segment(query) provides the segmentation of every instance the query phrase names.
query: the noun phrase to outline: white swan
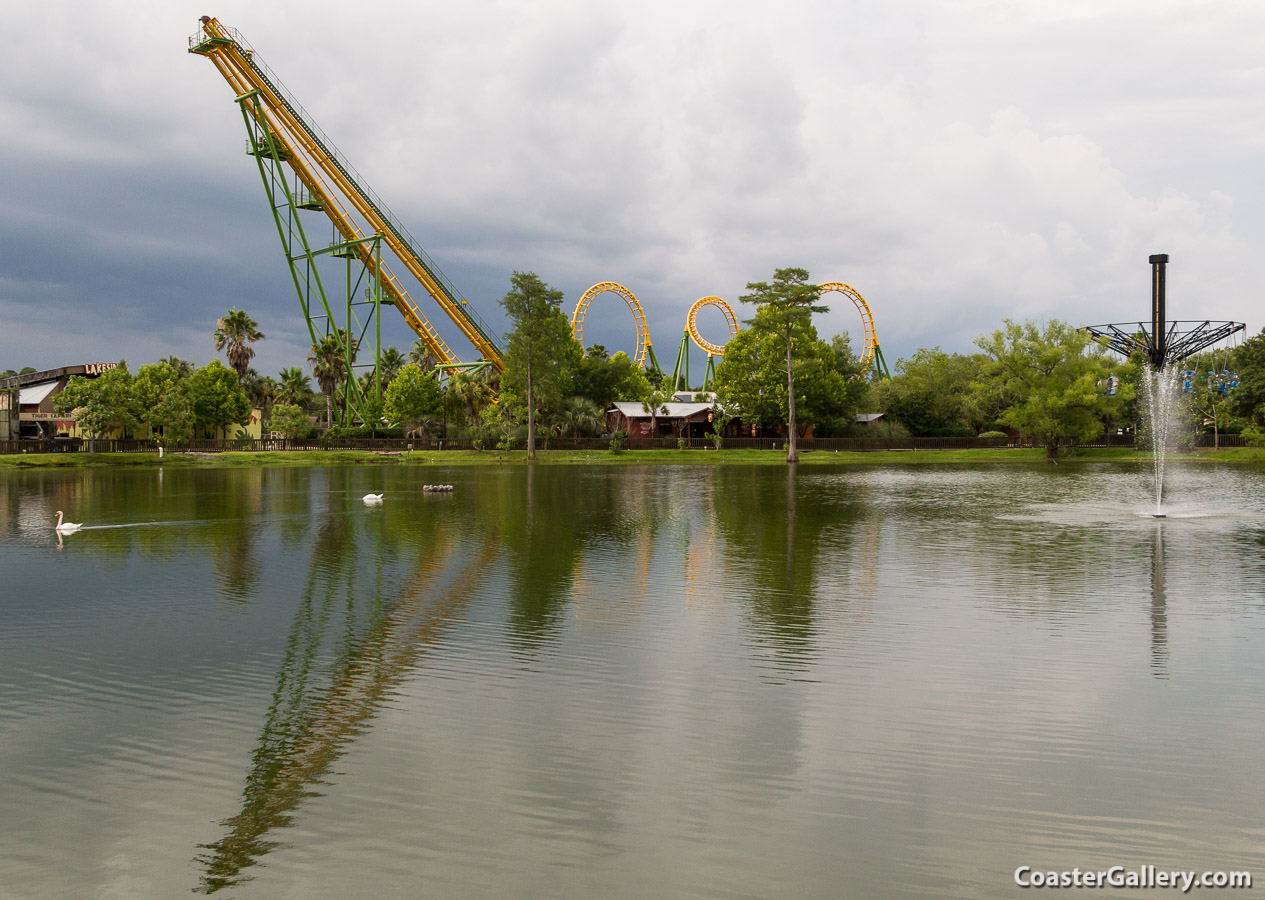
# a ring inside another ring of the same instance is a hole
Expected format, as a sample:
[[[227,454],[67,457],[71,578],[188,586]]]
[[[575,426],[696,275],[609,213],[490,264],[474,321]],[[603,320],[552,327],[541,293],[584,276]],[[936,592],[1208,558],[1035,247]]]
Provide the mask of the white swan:
[[[378,505],[382,504],[384,495],[383,493],[375,494],[370,493],[365,495],[363,498],[363,502],[367,505]]]
[[[57,519],[57,524],[54,530],[59,534],[69,534],[77,531],[82,528],[82,524],[76,523],[63,522],[63,511],[56,511]]]

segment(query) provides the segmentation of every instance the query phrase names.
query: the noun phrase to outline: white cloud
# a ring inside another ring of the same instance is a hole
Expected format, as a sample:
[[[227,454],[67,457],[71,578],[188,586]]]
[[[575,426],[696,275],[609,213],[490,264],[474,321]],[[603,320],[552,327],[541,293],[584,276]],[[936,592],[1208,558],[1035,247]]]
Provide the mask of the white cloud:
[[[775,266],[804,265],[820,280],[846,280],[868,297],[889,359],[931,343],[959,351],[1006,316],[1118,322],[1145,315],[1148,253],[1169,252],[1173,314],[1244,319],[1255,332],[1253,250],[1262,237],[1256,159],[1265,137],[1258,107],[1265,9],[1251,3],[876,3],[782,5],[651,2],[624,7],[549,0],[490,4],[372,3],[355,16],[335,2],[256,4],[227,0],[217,12],[224,24],[238,29],[488,320],[512,269],[535,269],[574,300],[593,282],[618,279],[643,298],[658,345],[673,345],[690,303],[710,293],[735,301],[748,281],[768,278]],[[30,266],[53,270],[90,240],[100,268],[79,278],[131,279],[139,257],[170,268],[163,278],[131,284],[135,308],[172,323],[170,287],[190,265],[220,266],[234,283],[222,298],[192,288],[183,299],[190,328],[236,301],[249,306],[252,280],[267,294],[260,314],[277,334],[303,332],[287,282],[279,249],[264,247],[271,225],[229,87],[207,61],[184,52],[197,19],[166,3],[41,4],[10,11],[6,28],[21,39],[0,63],[0,164],[8,174],[37,170],[42,183],[20,187],[43,201],[4,204],[64,241],[42,249],[0,250],[0,309],[41,302],[21,275]],[[631,343],[631,326],[620,303],[589,317],[594,338],[614,348]],[[79,186],[144,178],[156,195],[127,202]],[[821,331],[860,330],[849,304],[823,318]],[[65,290],[71,308],[97,293],[88,280]],[[96,357],[89,332],[73,355]],[[5,354],[30,352],[31,340],[4,345]],[[131,263],[112,272],[107,250]]]

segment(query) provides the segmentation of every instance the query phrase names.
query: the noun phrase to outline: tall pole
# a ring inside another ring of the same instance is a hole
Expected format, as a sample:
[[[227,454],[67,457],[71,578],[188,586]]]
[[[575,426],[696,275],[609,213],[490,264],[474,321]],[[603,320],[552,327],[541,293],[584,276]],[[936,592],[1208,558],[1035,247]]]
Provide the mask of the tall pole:
[[[1153,369],[1158,370],[1164,367],[1167,353],[1166,340],[1167,325],[1166,316],[1166,268],[1169,258],[1167,254],[1157,254],[1149,256],[1149,261],[1153,266],[1152,285],[1152,345],[1149,359]]]

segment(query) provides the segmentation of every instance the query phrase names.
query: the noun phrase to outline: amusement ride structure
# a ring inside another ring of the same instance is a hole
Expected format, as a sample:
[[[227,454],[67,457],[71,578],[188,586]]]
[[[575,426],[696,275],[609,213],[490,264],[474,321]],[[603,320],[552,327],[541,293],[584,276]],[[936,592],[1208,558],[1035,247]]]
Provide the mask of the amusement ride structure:
[[[341,418],[345,425],[364,411],[370,388],[379,396],[382,389],[380,363],[382,307],[395,307],[443,370],[503,369],[501,348],[487,324],[267,66],[237,31],[226,26],[206,15],[189,41],[189,52],[209,59],[233,90],[246,130],[248,155],[254,156],[313,346],[336,338],[348,377]],[[697,316],[702,307],[715,306],[724,315],[730,340],[737,332],[737,320],[730,305],[715,295],[702,298],[691,305],[670,379],[656,359],[642,306],[630,289],[610,280],[593,285],[583,294],[572,316],[572,333],[582,347],[585,318],[593,299],[606,292],[622,297],[634,315],[636,335],[633,363],[661,375],[674,391],[689,388],[689,340],[708,354],[703,389],[712,389],[716,357],[723,355],[724,345],[705,340],[698,331]],[[476,360],[463,360],[428,319],[393,266],[408,274],[438,305],[479,355]],[[889,377],[878,343],[869,306],[856,290],[838,281],[821,285],[822,292],[840,292],[853,301],[861,315],[863,328],[862,370]],[[306,213],[316,213],[329,222],[331,237],[319,241]],[[371,373],[364,386],[355,376],[357,370]]]
[[[1151,369],[1158,372],[1240,332],[1245,331],[1245,323],[1229,321],[1198,320],[1188,321],[1168,321],[1166,315],[1166,267],[1169,260],[1168,254],[1155,254],[1148,257],[1152,268],[1152,298],[1150,332],[1144,323],[1136,322],[1089,326],[1084,329],[1104,345],[1126,357],[1138,352],[1144,353]]]

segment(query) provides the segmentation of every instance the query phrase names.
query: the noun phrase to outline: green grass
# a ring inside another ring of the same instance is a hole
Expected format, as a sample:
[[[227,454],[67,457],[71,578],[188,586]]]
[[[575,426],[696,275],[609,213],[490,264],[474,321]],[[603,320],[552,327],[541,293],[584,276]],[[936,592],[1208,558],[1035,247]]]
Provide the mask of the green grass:
[[[223,467],[383,464],[426,465],[514,465],[526,463],[526,451],[416,451],[401,454],[364,451],[305,451],[229,452],[218,454],[166,454],[161,460],[155,453],[73,453],[0,455],[0,468]],[[784,450],[729,450],[626,450],[616,455],[607,451],[541,450],[537,452],[538,463],[581,465],[678,464],[701,465],[733,464],[750,465],[785,465]],[[836,464],[905,465],[992,462],[1039,462],[1045,459],[1044,450],[999,448],[925,451],[883,451],[865,452],[801,451],[802,465]],[[1265,462],[1265,448],[1235,448],[1216,451],[1174,454],[1169,459],[1204,462]],[[1150,453],[1127,448],[1078,450],[1059,461],[1150,461]]]

